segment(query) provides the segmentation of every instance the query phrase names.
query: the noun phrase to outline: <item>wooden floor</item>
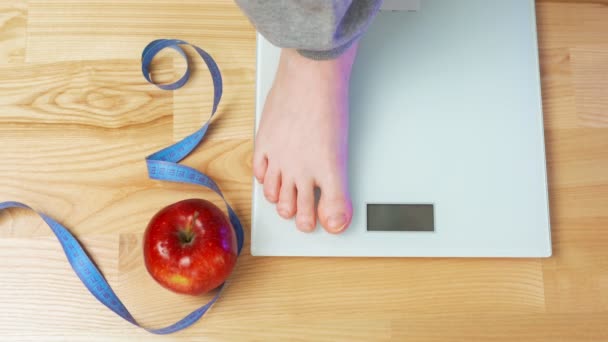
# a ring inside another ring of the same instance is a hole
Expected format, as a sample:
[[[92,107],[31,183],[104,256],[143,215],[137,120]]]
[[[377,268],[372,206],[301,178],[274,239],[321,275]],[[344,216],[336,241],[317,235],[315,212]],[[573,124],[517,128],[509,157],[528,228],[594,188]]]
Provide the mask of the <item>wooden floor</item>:
[[[209,316],[190,329],[168,337],[153,336],[124,322],[96,301],[78,281],[50,230],[35,215],[17,209],[0,213],[0,341],[111,340],[282,341],[299,340],[322,341],[608,341],[608,1],[539,1],[538,13],[553,235],[554,257],[545,260],[373,259],[271,258],[251,257],[247,244],[230,286]],[[136,319],[153,328],[172,323],[204,302],[204,298],[186,298],[169,293],[154,283],[144,270],[140,242],[147,220],[162,206],[189,197],[218,198],[193,186],[160,183],[146,179],[144,156],[196,130],[210,109],[211,89],[206,70],[201,67],[187,87],[172,93],[159,90],[146,83],[140,73],[140,53],[147,42],[160,37],[181,38],[206,48],[217,60],[225,77],[225,95],[209,140],[185,162],[213,176],[245,222],[249,236],[255,57],[255,31],[230,0],[0,0],[0,201],[20,200],[46,212],[68,226],[81,240]],[[157,78],[169,79],[183,70],[184,62],[169,53],[156,62]]]

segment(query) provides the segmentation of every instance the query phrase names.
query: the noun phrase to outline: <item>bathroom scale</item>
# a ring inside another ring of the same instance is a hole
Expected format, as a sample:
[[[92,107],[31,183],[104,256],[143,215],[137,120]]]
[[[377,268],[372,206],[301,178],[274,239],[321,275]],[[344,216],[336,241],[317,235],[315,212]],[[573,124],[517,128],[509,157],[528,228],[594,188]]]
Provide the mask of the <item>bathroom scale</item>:
[[[394,257],[548,257],[552,254],[535,8],[534,0],[405,0],[387,2],[362,38],[351,78],[349,144],[349,181],[354,213],[350,228],[338,235],[328,234],[319,224],[313,234],[298,231],[294,220],[281,219],[274,206],[265,199],[262,186],[253,180],[251,254],[259,256]],[[279,49],[257,35],[257,100],[255,126],[257,130],[266,96],[272,84],[279,58]]]

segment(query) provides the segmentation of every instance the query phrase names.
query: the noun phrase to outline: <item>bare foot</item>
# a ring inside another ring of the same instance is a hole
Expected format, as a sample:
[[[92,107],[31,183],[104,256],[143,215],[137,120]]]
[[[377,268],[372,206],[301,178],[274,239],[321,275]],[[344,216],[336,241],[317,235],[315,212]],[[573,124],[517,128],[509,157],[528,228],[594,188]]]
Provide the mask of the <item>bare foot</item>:
[[[357,47],[353,46],[337,59],[320,61],[311,60],[301,56],[295,50],[283,49],[272,89],[268,95],[256,140],[253,167],[255,177],[264,185],[264,193],[269,202],[276,203],[278,214],[287,219],[296,215],[296,225],[301,231],[309,232],[315,229],[317,216],[327,232],[338,233],[347,228],[352,218],[352,208],[348,187],[347,167],[348,151],[348,82]],[[314,192],[315,187],[321,188],[321,196],[316,214]]]

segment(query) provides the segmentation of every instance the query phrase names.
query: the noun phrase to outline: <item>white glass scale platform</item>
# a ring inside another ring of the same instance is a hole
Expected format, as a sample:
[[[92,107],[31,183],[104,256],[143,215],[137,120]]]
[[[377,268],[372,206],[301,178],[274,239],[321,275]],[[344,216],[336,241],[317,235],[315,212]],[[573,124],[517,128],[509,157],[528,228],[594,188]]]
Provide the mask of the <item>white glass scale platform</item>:
[[[339,235],[329,234],[319,227],[312,235],[297,231],[294,221],[280,218],[274,206],[265,200],[262,187],[255,182],[253,192],[251,253],[262,256],[445,257],[546,257],[551,255],[550,229],[535,11],[534,0],[427,0],[398,2],[387,1],[361,42],[351,81],[349,153],[349,175],[354,214],[350,229]],[[280,51],[258,34],[256,132],[266,95],[272,83]]]

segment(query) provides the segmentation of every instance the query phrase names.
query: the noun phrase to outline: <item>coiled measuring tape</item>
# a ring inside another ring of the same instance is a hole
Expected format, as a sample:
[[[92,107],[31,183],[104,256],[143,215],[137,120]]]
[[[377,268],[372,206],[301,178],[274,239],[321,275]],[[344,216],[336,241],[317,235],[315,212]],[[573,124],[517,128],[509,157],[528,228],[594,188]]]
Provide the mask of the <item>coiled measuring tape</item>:
[[[179,164],[181,160],[191,153],[202,141],[209,127],[210,121],[217,109],[222,95],[222,78],[219,68],[211,56],[200,48],[181,40],[173,39],[161,39],[153,41],[146,46],[142,54],[142,73],[147,81],[164,90],[174,90],[183,86],[188,80],[190,76],[190,62],[181,46],[185,45],[190,46],[198,53],[205,63],[212,77],[214,88],[214,97],[212,110],[209,118],[200,129],[178,142],[146,157],[149,178],[157,180],[195,184],[211,189],[223,199],[226,205],[231,223],[236,235],[239,256],[243,246],[244,236],[242,225],[236,214],[224,197],[216,183],[208,176],[192,168]],[[34,211],[46,222],[58,239],[70,264],[81,281],[94,297],[107,307],[125,320],[154,334],[169,334],[183,329],[197,322],[212,306],[218,299],[225,285],[221,285],[215,296],[206,304],[195,310],[179,321],[167,327],[158,329],[151,329],[141,326],[133,317],[121,301],[75,237],[71,234],[69,230],[47,215],[36,211],[25,204],[17,202],[1,202],[0,210],[12,208],[22,208]],[[170,48],[175,50],[187,60],[187,67],[183,76],[172,84],[158,84],[151,79],[150,65],[155,55],[165,48]]]

